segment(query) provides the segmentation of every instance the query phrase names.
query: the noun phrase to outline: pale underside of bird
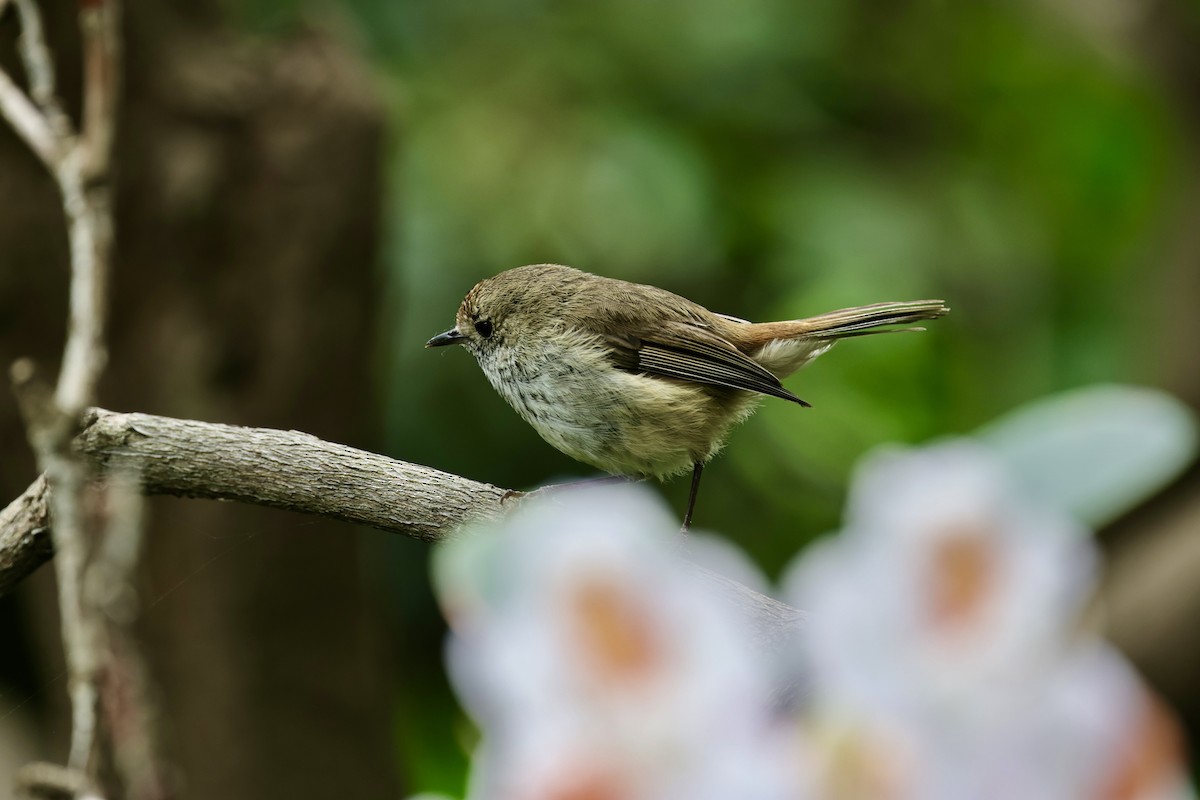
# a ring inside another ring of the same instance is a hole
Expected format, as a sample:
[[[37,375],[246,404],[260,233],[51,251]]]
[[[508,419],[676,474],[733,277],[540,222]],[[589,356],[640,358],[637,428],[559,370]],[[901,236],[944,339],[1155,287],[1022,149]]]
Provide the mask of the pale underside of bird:
[[[703,465],[722,448],[731,427],[751,415],[764,394],[808,406],[780,382],[828,350],[840,339],[912,328],[913,323],[940,317],[949,311],[942,300],[877,303],[790,321],[755,323],[710,311],[692,301],[656,287],[601,277],[563,266],[544,264],[515,268],[478,283],[461,302],[454,328],[426,342],[429,347],[462,343],[474,354],[490,383],[546,441],[569,456],[615,475],[664,478],[692,469],[693,477],[684,526],[689,527]]]

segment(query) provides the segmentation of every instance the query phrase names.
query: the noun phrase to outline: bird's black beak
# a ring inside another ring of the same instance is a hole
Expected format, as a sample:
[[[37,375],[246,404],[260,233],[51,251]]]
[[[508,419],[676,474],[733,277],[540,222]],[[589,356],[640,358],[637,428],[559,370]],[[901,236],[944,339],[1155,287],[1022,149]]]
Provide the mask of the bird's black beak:
[[[426,342],[425,347],[428,348],[459,344],[463,342],[466,337],[455,328],[437,335]]]

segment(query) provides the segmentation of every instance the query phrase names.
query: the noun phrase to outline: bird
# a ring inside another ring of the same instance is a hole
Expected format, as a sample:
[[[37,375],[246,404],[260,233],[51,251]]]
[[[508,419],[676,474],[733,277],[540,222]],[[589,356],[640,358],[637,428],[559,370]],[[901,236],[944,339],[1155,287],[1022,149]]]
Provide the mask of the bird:
[[[662,288],[596,275],[556,263],[515,267],[478,282],[462,299],[452,328],[427,340],[426,348],[461,345],[473,354],[490,384],[543,439],[566,455],[617,477],[663,479],[693,471],[683,530],[691,528],[703,466],[722,448],[731,428],[754,413],[761,398],[770,396],[805,407],[810,406],[780,382],[834,346],[840,339],[913,328],[912,323],[939,318],[950,311],[942,299],[876,303],[794,320],[758,323],[718,313]]]

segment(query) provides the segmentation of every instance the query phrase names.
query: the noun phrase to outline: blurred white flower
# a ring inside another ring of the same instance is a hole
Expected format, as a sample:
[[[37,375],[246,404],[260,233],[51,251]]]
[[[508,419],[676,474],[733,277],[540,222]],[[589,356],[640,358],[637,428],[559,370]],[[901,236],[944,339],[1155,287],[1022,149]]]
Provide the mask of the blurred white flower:
[[[1081,454],[1100,452],[1142,424],[1116,429],[1106,419],[1146,397],[1107,393],[1103,409],[1063,435],[1064,404],[1051,404],[980,442],[961,439],[920,449],[884,451],[865,460],[855,476],[842,533],[809,548],[786,573],[786,599],[809,614],[785,669],[767,655],[753,619],[726,584],[698,571],[696,562],[748,586],[761,587],[762,577],[734,547],[689,537],[685,561],[675,519],[642,487],[571,488],[531,500],[506,519],[442,547],[435,561],[439,595],[453,632],[448,648],[452,679],[483,733],[468,797],[481,800],[1196,800],[1182,770],[1182,748],[1176,723],[1116,651],[1077,629],[1077,618],[1092,589],[1098,558],[1090,534],[1063,509],[1119,507],[1096,499],[1116,473],[1068,480],[1054,466],[1088,469]],[[797,707],[786,711],[776,704],[802,686]],[[1022,432],[1057,430],[1041,447]],[[774,621],[791,632],[800,617],[784,614]],[[1032,491],[1030,481],[1078,490]],[[1092,447],[1094,430],[1107,431],[1105,447]],[[1049,444],[1067,440],[1068,458]]]
[[[1089,589],[1096,559],[1091,542],[1074,522],[1025,498],[988,450],[963,440],[912,451],[890,451],[865,460],[854,482],[844,531],[810,550],[788,573],[787,599],[812,613],[803,659],[812,688],[801,724],[814,746],[811,780],[817,797],[921,798],[1167,798],[1184,797],[1178,755],[1161,746],[1171,725],[1118,654],[1074,631],[1075,620]],[[1137,771],[1150,761],[1155,769]]]
[[[450,643],[450,665],[455,684],[483,729],[486,744],[477,761],[474,796],[491,800],[649,800],[795,797],[786,790],[790,767],[770,711],[770,665],[762,663],[741,615],[678,554],[677,522],[640,486],[567,489],[569,499],[535,499],[494,530],[456,542],[438,556],[439,589],[455,632]]]
[[[1009,691],[1022,691],[1038,674],[1038,665],[1055,656],[1062,639],[1067,635],[1090,585],[1094,559],[1087,537],[1072,521],[1051,512],[1036,510],[1012,492],[1003,474],[983,450],[966,441],[906,452],[889,451],[866,460],[852,486],[845,528],[838,537],[817,544],[790,570],[784,586],[788,602],[812,612],[809,636],[812,677],[821,693],[907,717],[933,714],[949,722],[957,715],[1002,715],[1011,711]]]

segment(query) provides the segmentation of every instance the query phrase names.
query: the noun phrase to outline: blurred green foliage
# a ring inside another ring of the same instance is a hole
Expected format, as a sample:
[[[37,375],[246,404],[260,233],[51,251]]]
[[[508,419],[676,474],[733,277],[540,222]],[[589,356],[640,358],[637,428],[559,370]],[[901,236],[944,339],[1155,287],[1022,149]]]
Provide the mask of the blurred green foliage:
[[[360,7],[398,111],[392,224],[388,415],[396,453],[506,486],[520,486],[591,471],[553,452],[494,395],[468,355],[421,350],[424,339],[450,325],[459,299],[477,279],[518,264],[552,261],[672,289],[721,311],[753,319],[792,318],[846,305],[930,296],[946,297],[955,313],[924,334],[847,342],[788,384],[815,406],[811,412],[772,402],[732,437],[728,454],[711,468],[699,508],[699,521],[737,539],[771,570],[811,536],[835,524],[847,473],[858,455],[880,442],[913,440],[968,429],[1031,397],[1095,380],[1143,379],[1132,332],[1145,322],[1143,309],[1125,301],[1154,266],[1156,223],[1166,213],[1177,133],[1165,107],[1134,65],[1116,62],[1048,11],[1029,4],[862,3],[704,0],[688,3],[440,2]]]
[[[356,0],[348,5],[394,113],[386,308],[388,328],[381,361],[390,451],[401,457],[513,488],[591,472],[545,445],[492,391],[468,353],[422,350],[426,338],[450,326],[460,297],[479,279],[520,263],[557,262],[671,289],[719,311],[756,320],[799,317],[843,306],[932,296],[945,298],[955,311],[925,334],[847,341],[788,383],[813,409],[767,400],[708,470],[697,510],[698,525],[727,534],[773,573],[810,538],[836,525],[850,468],[861,453],[882,442],[919,440],[971,429],[1030,398],[1095,381],[1155,381],[1154,366],[1141,352],[1153,335],[1154,310],[1137,300],[1157,279],[1184,160],[1181,127],[1149,68],[1047,2],[857,2],[774,0],[573,0]],[[291,23],[297,7],[264,0],[239,9],[261,27]],[[447,771],[427,770],[418,787],[445,788]],[[665,489],[681,509],[686,480]]]

